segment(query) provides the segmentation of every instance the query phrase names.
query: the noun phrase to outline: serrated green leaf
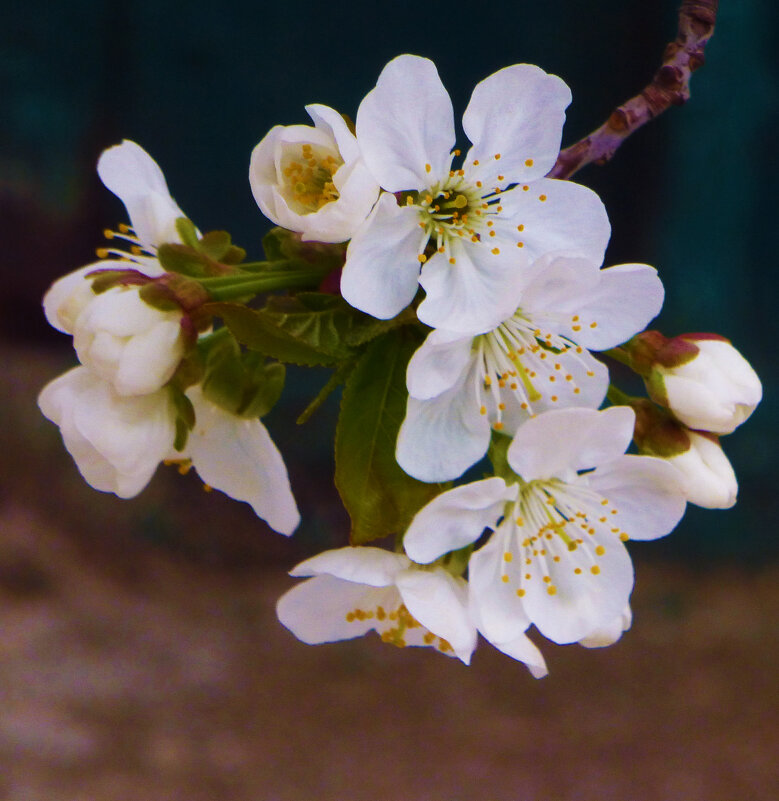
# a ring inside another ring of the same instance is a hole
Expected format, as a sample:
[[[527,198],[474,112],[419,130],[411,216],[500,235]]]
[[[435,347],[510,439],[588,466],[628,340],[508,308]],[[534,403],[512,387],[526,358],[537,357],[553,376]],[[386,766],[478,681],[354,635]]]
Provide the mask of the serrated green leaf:
[[[393,331],[370,343],[347,380],[343,395],[335,443],[336,468],[335,483],[352,521],[351,542],[356,546],[385,536],[402,534],[417,511],[442,490],[440,485],[423,483],[412,478],[402,471],[395,458],[396,438],[406,410],[407,393],[405,381],[408,361],[420,343],[420,338],[407,329]]]
[[[306,366],[324,366],[334,364],[340,356],[344,358],[351,355],[351,350],[343,350],[341,354],[336,355],[316,347],[284,330],[273,317],[268,315],[264,310],[255,310],[238,303],[221,302],[208,304],[208,311],[222,319],[238,342],[251,349],[256,350],[279,361]]]
[[[322,351],[342,359],[348,357],[354,348],[367,342],[399,324],[398,318],[391,320],[379,320],[355,309],[340,297],[325,293],[301,292],[293,296],[274,296],[269,298],[264,312],[282,330]]]

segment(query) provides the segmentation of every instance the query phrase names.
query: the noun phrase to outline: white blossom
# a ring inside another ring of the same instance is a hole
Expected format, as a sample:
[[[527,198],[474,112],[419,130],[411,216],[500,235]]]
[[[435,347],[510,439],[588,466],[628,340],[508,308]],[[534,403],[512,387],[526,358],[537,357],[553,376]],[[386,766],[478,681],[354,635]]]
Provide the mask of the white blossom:
[[[633,584],[633,567],[624,543],[628,539],[650,540],[670,533],[684,512],[685,500],[679,489],[678,473],[665,461],[651,457],[624,455],[633,435],[634,413],[629,407],[612,407],[602,411],[576,408],[546,411],[521,426],[506,453],[513,476],[490,478],[460,486],[438,496],[415,516],[403,541],[409,557],[420,563],[429,563],[446,553],[476,543],[486,527],[493,531],[487,542],[470,557],[468,572],[473,606],[478,610],[480,632],[499,648],[533,623],[543,635],[560,644],[599,637],[625,611]]]
[[[689,428],[723,434],[731,433],[750,416],[762,398],[762,388],[760,380],[748,361],[727,340],[719,338],[700,338],[695,335],[682,335],[681,339],[694,344],[699,352],[694,358],[676,367],[653,366],[653,383],[659,382],[663,388],[664,400],[675,416]]]
[[[324,552],[298,565],[290,574],[296,577],[313,577],[287,591],[278,601],[277,612],[280,621],[299,639],[310,645],[353,638],[373,630],[379,633],[383,641],[398,646],[430,646],[450,656],[456,656],[468,665],[478,637],[468,614],[467,585],[463,579],[452,575],[442,567],[422,567],[413,563],[407,556],[373,547],[347,547]]]
[[[606,366],[588,353],[619,345],[645,326],[661,309],[664,292],[654,267],[631,263],[603,269],[585,259],[550,253],[517,274],[505,293],[510,313],[498,326],[474,337],[438,329],[431,332],[409,362],[407,377],[409,395],[407,414],[400,431],[397,446],[397,461],[407,473],[425,482],[455,479],[487,453],[492,428],[512,435],[527,417],[551,408],[571,406],[598,408],[604,399],[610,379]]]
[[[249,176],[253,195],[262,212],[276,224],[302,234],[302,239],[326,242],[342,242],[348,239],[365,219],[378,198],[379,186],[364,164],[355,137],[340,114],[327,106],[315,104],[305,107],[315,125],[275,126],[252,151]]]
[[[504,294],[514,275],[534,259],[552,250],[568,250],[600,264],[611,231],[603,204],[592,191],[574,183],[545,178],[558,155],[565,110],[572,97],[563,81],[532,65],[522,64],[503,68],[477,85],[463,117],[463,129],[473,144],[459,169],[453,166],[455,135],[452,105],[431,60],[405,54],[389,62],[358,109],[356,128],[358,145],[367,165],[384,190],[370,215],[350,240],[341,283],[342,294],[350,304],[378,318],[392,318],[414,299],[420,283],[427,295],[417,310],[420,319],[431,326],[472,333],[491,327],[511,313]]]
[[[85,480],[94,488],[126,498],[135,496],[145,488],[160,462],[168,460],[194,466],[203,481],[237,500],[245,501],[274,529],[285,535],[291,534],[300,522],[283,459],[260,420],[237,418],[205,399],[198,387],[189,388],[188,396],[194,407],[196,422],[183,453],[174,449],[176,434],[176,414],[169,390],[163,389],[143,395],[125,396],[118,394],[112,384],[80,365],[49,383],[40,393],[38,401],[42,414],[60,427],[64,443]]]

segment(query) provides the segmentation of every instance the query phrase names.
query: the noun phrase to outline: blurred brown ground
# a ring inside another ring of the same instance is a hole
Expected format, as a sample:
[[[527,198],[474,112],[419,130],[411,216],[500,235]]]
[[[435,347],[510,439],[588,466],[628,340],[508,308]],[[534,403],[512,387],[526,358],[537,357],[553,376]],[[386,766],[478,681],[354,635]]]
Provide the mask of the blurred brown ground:
[[[196,480],[165,469],[137,501],[122,502],[83,487],[52,425],[41,418],[33,402],[39,387],[65,367],[44,351],[4,351],[0,409],[0,798],[12,801],[406,801],[775,801],[779,796],[777,716],[779,568],[718,565],[701,569],[647,561],[639,551],[633,629],[613,648],[597,651],[543,644],[551,675],[538,682],[521,666],[482,643],[470,668],[425,649],[395,650],[374,638],[313,648],[297,642],[274,618],[274,600],[293,582],[283,574],[304,552],[300,545],[266,531],[244,506],[199,491]],[[316,483],[301,481],[293,464],[293,482],[307,511],[327,522],[340,520],[324,476]]]

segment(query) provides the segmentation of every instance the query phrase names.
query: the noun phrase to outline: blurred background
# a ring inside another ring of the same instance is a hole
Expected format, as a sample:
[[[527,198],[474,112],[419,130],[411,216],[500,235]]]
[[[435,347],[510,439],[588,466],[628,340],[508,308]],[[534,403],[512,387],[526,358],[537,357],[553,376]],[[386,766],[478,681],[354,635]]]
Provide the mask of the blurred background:
[[[120,801],[136,797],[176,801],[470,799],[534,801],[538,799],[775,799],[779,793],[776,769],[777,551],[776,432],[776,134],[779,118],[776,5],[765,0],[725,2],[686,107],[671,110],[630,138],[608,166],[589,166],[574,177],[602,195],[614,228],[606,263],[645,262],[658,266],[668,297],[657,326],[667,334],[713,330],[730,338],[762,376],[766,397],[747,425],[722,441],[740,480],[739,504],[726,512],[690,508],[682,524],[663,542],[631,545],[637,571],[634,630],[605,652],[543,644],[552,675],[538,683],[518,664],[482,645],[470,669],[428,652],[394,651],[375,639],[313,648],[297,643],[274,619],[274,600],[290,585],[284,571],[315,550],[343,544],[348,525],[332,484],[331,446],[338,398],[334,398],[301,430],[293,422],[328,375],[291,370],[282,401],[265,420],[286,460],[305,522],[291,541],[272,533],[242,505],[202,491],[196,479],[162,467],[149,488],[131,502],[103,495],[84,485],[52,426],[36,411],[35,396],[46,382],[75,363],[69,339],[46,327],[39,299],[53,279],[93,260],[104,228],[125,220],[124,208],[99,182],[94,168],[100,150],[128,137],[157,158],[176,200],[202,230],[225,228],[256,258],[267,225],[252,199],[247,178],[250,151],[273,124],[307,123],[303,105],[320,101],[352,116],[388,59],[405,51],[434,58],[459,116],[475,83],[502,66],[526,60],[562,77],[574,91],[562,144],[569,145],[602,123],[614,107],[647,85],[676,29],[677,3],[568,0],[475,4],[262,2],[180,3],[152,0],[121,4],[83,0],[58,5],[33,0],[5,15],[0,34],[0,353],[4,365],[0,399],[0,796],[15,801]]]

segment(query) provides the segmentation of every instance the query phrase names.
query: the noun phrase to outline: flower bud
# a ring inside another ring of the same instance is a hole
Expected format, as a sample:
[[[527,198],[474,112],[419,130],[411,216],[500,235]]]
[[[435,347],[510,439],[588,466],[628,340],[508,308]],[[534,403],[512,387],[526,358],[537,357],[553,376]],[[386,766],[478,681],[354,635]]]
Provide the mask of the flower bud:
[[[698,432],[690,430],[673,418],[670,413],[646,400],[636,399],[630,403],[636,413],[634,440],[641,453],[655,456],[666,460],[678,470],[683,478],[682,490],[688,502],[706,508],[731,508],[736,502],[738,486],[732,466],[722,450],[717,436],[707,432]]]
[[[762,397],[761,382],[753,369],[740,353],[726,339],[708,334],[686,334],[665,341],[654,353],[654,359],[645,377],[649,394],[656,402],[668,407],[680,421],[689,428],[723,434],[731,433],[750,416]]]
[[[73,332],[74,344],[79,360],[103,379],[110,382],[118,394],[124,396],[141,395],[158,391],[172,376],[187,348],[181,324],[183,313],[181,309],[163,310],[151,306],[142,299],[137,288],[117,286],[93,297],[76,319]]]

